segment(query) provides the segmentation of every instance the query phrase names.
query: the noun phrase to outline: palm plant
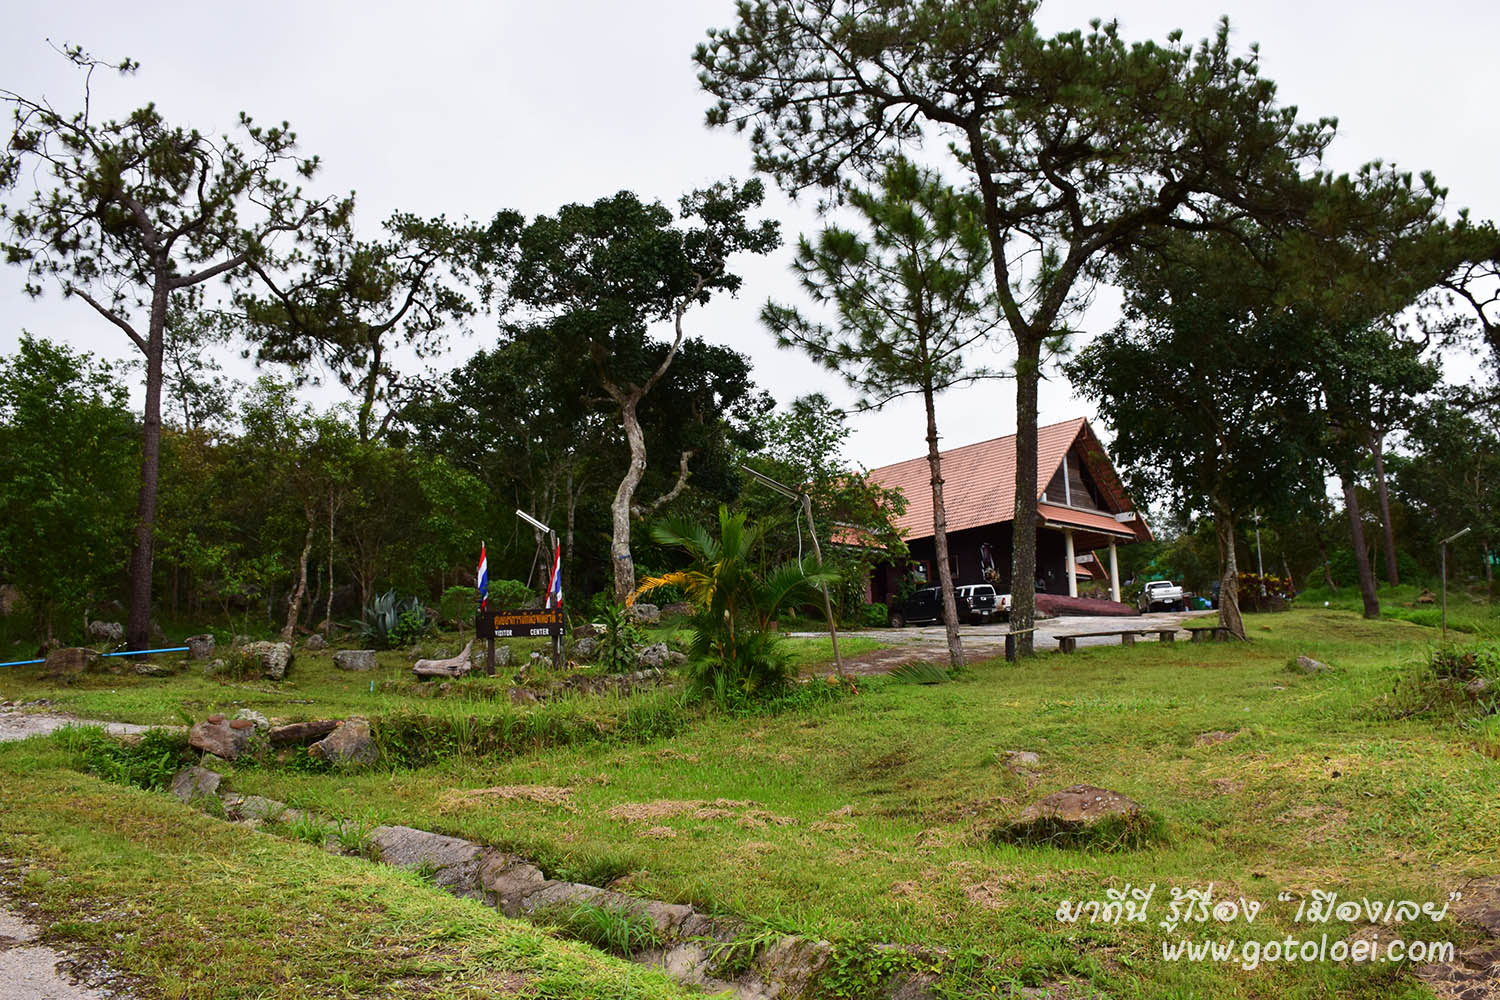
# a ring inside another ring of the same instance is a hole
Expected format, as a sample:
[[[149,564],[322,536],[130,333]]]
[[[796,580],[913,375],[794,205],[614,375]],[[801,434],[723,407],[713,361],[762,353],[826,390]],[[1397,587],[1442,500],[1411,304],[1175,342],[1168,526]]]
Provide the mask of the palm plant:
[[[668,586],[680,587],[696,610],[691,654],[693,682],[699,690],[721,700],[732,691],[750,697],[772,692],[786,685],[790,672],[787,659],[781,652],[772,625],[781,609],[816,601],[819,584],[837,582],[838,574],[826,571],[809,572],[798,562],[787,562],[763,576],[756,575],[754,554],[761,528],[747,524],[745,513],[731,515],[726,506],[719,506],[719,535],[716,539],[704,525],[676,518],[653,526],[652,536],[658,543],[682,549],[692,560],[687,568],[644,579],[627,600],[628,604],[644,593]]]

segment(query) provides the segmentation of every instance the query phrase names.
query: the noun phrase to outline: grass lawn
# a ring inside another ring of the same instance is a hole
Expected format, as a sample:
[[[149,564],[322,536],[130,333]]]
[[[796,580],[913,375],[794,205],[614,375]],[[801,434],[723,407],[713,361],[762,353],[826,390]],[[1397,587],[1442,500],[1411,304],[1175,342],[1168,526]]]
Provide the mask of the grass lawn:
[[[976,665],[952,683],[924,687],[872,679],[858,695],[769,714],[699,713],[661,739],[608,739],[485,755],[458,752],[422,768],[316,775],[243,767],[228,778],[235,790],[269,795],[338,818],[402,823],[483,841],[533,857],[557,875],[738,914],[767,927],[825,937],[852,955],[865,941],[940,946],[955,956],[948,984],[955,996],[1010,996],[1023,986],[1062,985],[1062,997],[1430,997],[1400,964],[1272,963],[1247,972],[1234,963],[1165,961],[1161,944],[1181,938],[1350,937],[1360,924],[1298,925],[1282,893],[1441,901],[1468,877],[1497,873],[1500,838],[1500,730],[1421,715],[1404,717],[1396,690],[1433,648],[1435,630],[1405,621],[1366,622],[1348,612],[1319,609],[1248,618],[1251,644],[1143,644]],[[992,843],[989,832],[1032,800],[1078,782],[1129,795],[1162,820],[1164,840],[1144,849],[1114,853]],[[247,691],[186,678],[146,682],[112,694],[83,689],[46,694],[79,713],[118,719],[137,708],[171,716],[182,700],[252,703],[268,714],[315,716],[367,696],[311,678]],[[45,816],[64,816],[84,789],[103,800],[103,784],[61,769],[61,750],[0,748],[0,782]],[[1162,930],[1173,887],[1208,889],[1215,900],[1244,898],[1265,904],[1256,921]],[[306,853],[196,817],[161,797],[116,791],[119,808],[246,840],[244,868]],[[1149,922],[1060,923],[1059,904],[1155,884]],[[76,837],[52,847],[57,821],[12,820],[7,807],[0,831],[31,838],[6,850],[87,869]],[[132,848],[169,866],[208,865],[198,847],[143,831]],[[1468,942],[1464,927],[1424,921],[1405,937]],[[540,802],[476,790],[528,785],[569,790]],[[1298,653],[1337,668],[1314,677],[1285,669]],[[1004,764],[1006,750],[1033,750],[1040,763],[1017,773]],[[1214,730],[1234,735],[1207,745],[1196,738]],[[0,683],[0,697],[18,697],[12,678]],[[339,878],[375,878],[354,867]],[[281,873],[252,876],[281,884]]]
[[[504,918],[478,903],[453,898],[415,875],[325,853],[304,843],[268,836],[191,811],[166,795],[110,785],[79,772],[63,737],[0,746],[0,889],[13,900],[36,905],[49,942],[107,959],[111,969],[132,979],[138,996],[211,1000],[335,997],[414,997],[450,1000],[520,995],[589,1000],[676,998],[688,994],[659,974]]]

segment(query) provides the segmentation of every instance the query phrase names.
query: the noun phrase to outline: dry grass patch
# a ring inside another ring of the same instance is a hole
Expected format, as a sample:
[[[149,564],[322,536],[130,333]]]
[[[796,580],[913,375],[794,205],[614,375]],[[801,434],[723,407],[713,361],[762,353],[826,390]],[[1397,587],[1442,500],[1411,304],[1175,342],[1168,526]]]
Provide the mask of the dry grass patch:
[[[440,812],[451,813],[497,800],[505,801],[528,802],[575,811],[572,788],[540,785],[512,785],[473,789],[452,789],[440,796],[438,806]]]

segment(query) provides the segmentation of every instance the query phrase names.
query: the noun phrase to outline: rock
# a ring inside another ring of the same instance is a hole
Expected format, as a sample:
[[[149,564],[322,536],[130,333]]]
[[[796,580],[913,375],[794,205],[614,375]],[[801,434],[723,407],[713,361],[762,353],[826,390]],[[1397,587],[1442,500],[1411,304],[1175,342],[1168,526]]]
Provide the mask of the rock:
[[[587,638],[599,638],[605,631],[602,626],[587,622],[584,622],[577,625],[573,630],[573,635],[575,639],[579,640]]]
[[[1220,731],[1201,732],[1195,739],[1195,745],[1202,746],[1206,746],[1229,741],[1235,738],[1239,734],[1236,732]]]
[[[163,647],[167,645],[168,638],[166,634],[159,624],[153,622],[149,624],[148,635],[154,647]]]
[[[283,680],[293,660],[293,652],[290,644],[282,642],[263,642],[252,642],[244,648],[246,655],[257,658],[266,678],[273,680]]]
[[[20,605],[22,595],[18,588],[10,584],[0,584],[0,616],[6,616],[12,614]]]
[[[1333,669],[1327,664],[1304,655],[1298,655],[1294,666],[1304,674],[1313,675],[1323,673]]]
[[[329,645],[322,635],[315,633],[307,638],[303,645],[306,650],[315,652],[325,650]]]
[[[481,849],[479,845],[459,838],[446,836],[402,826],[380,826],[371,831],[368,841],[372,855],[382,863],[405,868],[422,868],[432,871],[432,882],[460,895],[482,900],[485,891],[480,878]]]
[[[668,664],[670,651],[665,643],[659,642],[650,645],[641,650],[637,656],[637,663],[640,668],[659,669]]]
[[[153,677],[171,676],[174,672],[171,668],[166,665],[132,661],[129,665],[131,671],[140,676]]]
[[[96,621],[88,623],[87,632],[90,639],[119,643],[124,641],[124,626],[118,622],[108,622]]]
[[[535,692],[525,687],[512,687],[508,689],[508,695],[512,703],[518,705],[538,703],[539,699]]]
[[[309,754],[333,763],[374,764],[378,758],[378,752],[371,733],[369,722],[363,718],[351,717],[343,722],[329,735],[309,747]]]
[[[507,916],[515,917],[521,913],[526,898],[552,885],[552,880],[546,879],[540,869],[520,858],[494,851],[486,851],[479,862],[478,875],[480,888],[487,896],[489,902]]]
[[[669,652],[668,657],[669,662],[674,665],[679,665],[687,661],[687,655],[679,651],[674,650]]]
[[[470,655],[474,642],[471,638],[462,651],[453,657],[442,659],[420,659],[413,665],[413,672],[419,677],[443,676],[448,677],[459,677],[468,673],[472,667]]]
[[[320,720],[283,725],[271,728],[268,733],[268,740],[272,746],[279,746],[297,744],[307,744],[324,737],[333,732],[338,726],[337,720]]]
[[[659,623],[661,615],[660,609],[656,605],[645,603],[636,603],[626,609],[626,616],[632,623],[646,625],[654,625]]]
[[[755,966],[764,978],[782,986],[786,994],[794,996],[806,995],[819,977],[828,969],[833,957],[833,948],[827,941],[789,936],[782,937],[755,960]]]
[[[1476,676],[1464,686],[1464,691],[1472,697],[1481,698],[1495,689],[1495,683],[1488,678],[1483,676]]]
[[[250,795],[238,800],[228,811],[236,818],[242,820],[281,820],[288,812],[285,803],[256,795]]]
[[[335,667],[342,670],[363,672],[375,669],[378,665],[376,652],[372,650],[341,650],[334,653],[333,660]]]
[[[1437,602],[1437,596],[1429,590],[1425,589],[1416,599],[1416,603],[1421,604],[1432,604]]]
[[[573,651],[573,658],[580,662],[591,662],[597,653],[598,649],[598,641],[593,635],[575,640]]]
[[[676,602],[660,607],[661,617],[689,617],[695,613],[694,607],[690,604],[686,602]]]
[[[258,730],[267,730],[271,727],[269,721],[261,714],[251,709],[243,708],[236,712],[235,721],[248,721]]]
[[[43,671],[47,677],[54,679],[63,679],[101,670],[104,660],[95,650],[82,647],[65,647],[54,650],[46,655]]]
[[[189,734],[190,746],[225,760],[235,760],[245,752],[253,734],[253,725],[248,723],[238,728],[224,720],[223,715],[215,715],[193,726]]]
[[[1010,750],[1003,753],[1003,761],[1006,767],[1015,772],[1020,773],[1027,769],[1041,766],[1039,757],[1035,752]]]
[[[200,634],[188,637],[185,641],[191,659],[197,661],[209,660],[214,653],[216,642],[215,637],[211,634]]]
[[[1116,792],[1080,783],[1051,794],[1025,808],[1018,817],[1017,823],[1023,825],[1044,823],[1055,829],[1082,830],[1108,818],[1134,819],[1141,815],[1141,808],[1136,802]]]
[[[190,804],[200,799],[216,797],[221,778],[219,774],[200,766],[193,766],[177,773],[172,779],[170,790],[173,795],[183,802]]]

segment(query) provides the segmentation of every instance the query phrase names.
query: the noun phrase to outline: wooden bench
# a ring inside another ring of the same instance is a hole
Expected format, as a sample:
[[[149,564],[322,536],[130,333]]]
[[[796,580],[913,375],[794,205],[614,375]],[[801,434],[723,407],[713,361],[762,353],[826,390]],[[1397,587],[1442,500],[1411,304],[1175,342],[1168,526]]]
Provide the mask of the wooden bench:
[[[1198,626],[1184,625],[1183,628],[1191,634],[1191,642],[1216,641],[1233,637],[1231,630],[1218,625],[1202,625]]]
[[[1147,635],[1156,632],[1160,642],[1175,642],[1176,627],[1162,627],[1157,628],[1108,630],[1088,633],[1077,633],[1057,636],[1061,653],[1071,653],[1076,651],[1078,638],[1118,636],[1122,645],[1133,646],[1136,636]]]

